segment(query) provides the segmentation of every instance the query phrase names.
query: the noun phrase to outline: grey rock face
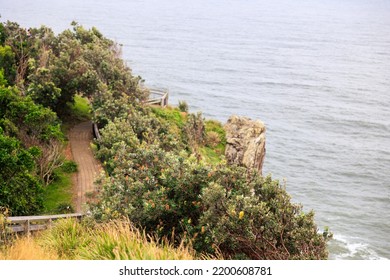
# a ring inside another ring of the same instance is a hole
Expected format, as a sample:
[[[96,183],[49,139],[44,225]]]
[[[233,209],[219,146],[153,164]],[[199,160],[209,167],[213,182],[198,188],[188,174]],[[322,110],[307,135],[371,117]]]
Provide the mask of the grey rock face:
[[[261,175],[265,154],[265,131],[266,131],[264,123],[259,120],[251,120],[250,118],[237,116],[234,115],[230,117],[224,127],[226,131],[227,145],[226,144],[225,156],[228,163],[241,165],[251,169],[257,169]]]

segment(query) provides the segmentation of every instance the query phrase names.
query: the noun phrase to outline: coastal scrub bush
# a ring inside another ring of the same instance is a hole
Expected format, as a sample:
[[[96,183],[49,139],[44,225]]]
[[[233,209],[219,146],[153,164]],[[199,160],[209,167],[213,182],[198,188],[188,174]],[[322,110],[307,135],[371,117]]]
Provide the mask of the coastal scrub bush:
[[[304,213],[301,206],[290,202],[290,197],[285,190],[284,186],[280,185],[278,181],[274,181],[269,177],[263,178],[257,175],[249,175],[246,181],[239,184],[239,188],[232,185],[229,189],[223,182],[211,184],[209,188],[204,189],[202,193],[202,200],[206,209],[200,221],[208,230],[215,244],[226,258],[269,259],[327,259],[326,239],[318,232],[313,219],[313,212]]]
[[[189,107],[187,102],[185,101],[179,101],[178,107],[181,112],[183,112],[188,113]]]
[[[150,119],[139,111],[129,113],[129,119],[116,119],[101,130],[102,138],[99,143],[98,157],[103,161],[109,176],[103,176],[100,180],[99,200],[91,208],[95,218],[99,220],[107,220],[120,217],[124,215],[130,218],[135,224],[151,234],[156,234],[160,237],[175,236],[176,241],[186,239],[200,253],[216,253],[217,247],[224,258],[275,259],[321,259],[327,256],[325,238],[317,232],[312,213],[304,214],[301,207],[292,203],[284,187],[269,177],[264,178],[241,167],[229,166],[222,162],[218,165],[211,167],[184,150],[176,149],[168,150],[160,143],[159,133],[150,126],[139,134],[134,123],[144,126]]]

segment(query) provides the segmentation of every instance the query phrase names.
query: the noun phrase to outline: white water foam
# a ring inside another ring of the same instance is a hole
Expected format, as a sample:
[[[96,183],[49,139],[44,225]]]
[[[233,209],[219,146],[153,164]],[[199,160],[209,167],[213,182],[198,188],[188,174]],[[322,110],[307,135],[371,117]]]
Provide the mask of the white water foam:
[[[369,244],[366,243],[361,239],[357,237],[352,237],[341,235],[336,234],[330,242],[330,246],[334,250],[331,250],[335,252],[328,257],[331,259],[339,260],[346,259],[356,259],[379,260],[387,260],[387,258],[384,258],[378,255],[374,250],[370,248]]]

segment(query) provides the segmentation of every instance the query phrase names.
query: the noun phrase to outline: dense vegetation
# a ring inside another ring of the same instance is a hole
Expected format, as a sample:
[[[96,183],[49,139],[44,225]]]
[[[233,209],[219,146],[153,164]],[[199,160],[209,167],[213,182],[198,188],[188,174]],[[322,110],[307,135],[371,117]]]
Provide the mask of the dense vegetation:
[[[173,236],[177,246],[183,242],[192,247],[199,253],[208,254],[220,253],[224,258],[253,259],[322,259],[327,257],[326,245],[327,233],[319,234],[314,221],[313,212],[303,213],[301,206],[292,203],[283,184],[245,168],[226,164],[223,156],[226,143],[225,133],[221,124],[214,121],[205,121],[201,114],[188,113],[188,106],[182,102],[178,108],[154,108],[143,105],[149,91],[139,85],[142,78],[133,76],[130,70],[120,58],[120,50],[115,43],[107,39],[96,29],[87,30],[73,22],[72,30],[67,30],[56,36],[48,27],[26,30],[13,23],[8,22],[0,26],[0,74],[1,91],[0,152],[12,158],[4,157],[6,169],[2,169],[1,176],[0,206],[9,206],[14,213],[34,213],[39,211],[41,188],[51,180],[53,171],[48,173],[40,171],[45,165],[43,159],[50,162],[49,166],[58,165],[55,158],[44,156],[45,151],[52,151],[63,139],[58,124],[71,116],[70,106],[79,94],[90,99],[94,121],[99,125],[102,138],[96,141],[96,156],[103,164],[106,174],[99,179],[100,189],[94,196],[90,208],[96,221],[106,222],[127,217],[139,228],[162,239]],[[17,193],[25,193],[26,200],[23,205],[11,199]]]

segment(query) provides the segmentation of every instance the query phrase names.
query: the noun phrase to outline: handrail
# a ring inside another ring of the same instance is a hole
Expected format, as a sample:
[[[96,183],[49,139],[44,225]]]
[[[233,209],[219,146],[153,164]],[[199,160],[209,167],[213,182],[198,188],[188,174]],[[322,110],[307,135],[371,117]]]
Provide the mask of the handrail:
[[[82,213],[74,213],[70,214],[49,215],[43,216],[20,216],[8,217],[7,220],[8,224],[10,224],[10,227],[13,232],[26,232],[28,235],[32,231],[42,230],[51,227],[52,221],[54,220],[66,218],[76,218],[80,219],[85,215]]]
[[[93,122],[92,126],[93,132],[94,139],[95,138],[98,140],[100,140],[101,136],[98,128],[97,123]]]
[[[149,105],[159,105],[162,107],[166,107],[168,104],[168,100],[169,94],[167,90],[155,89],[150,89],[150,95],[156,95],[160,97],[153,98],[146,101],[145,103]]]

